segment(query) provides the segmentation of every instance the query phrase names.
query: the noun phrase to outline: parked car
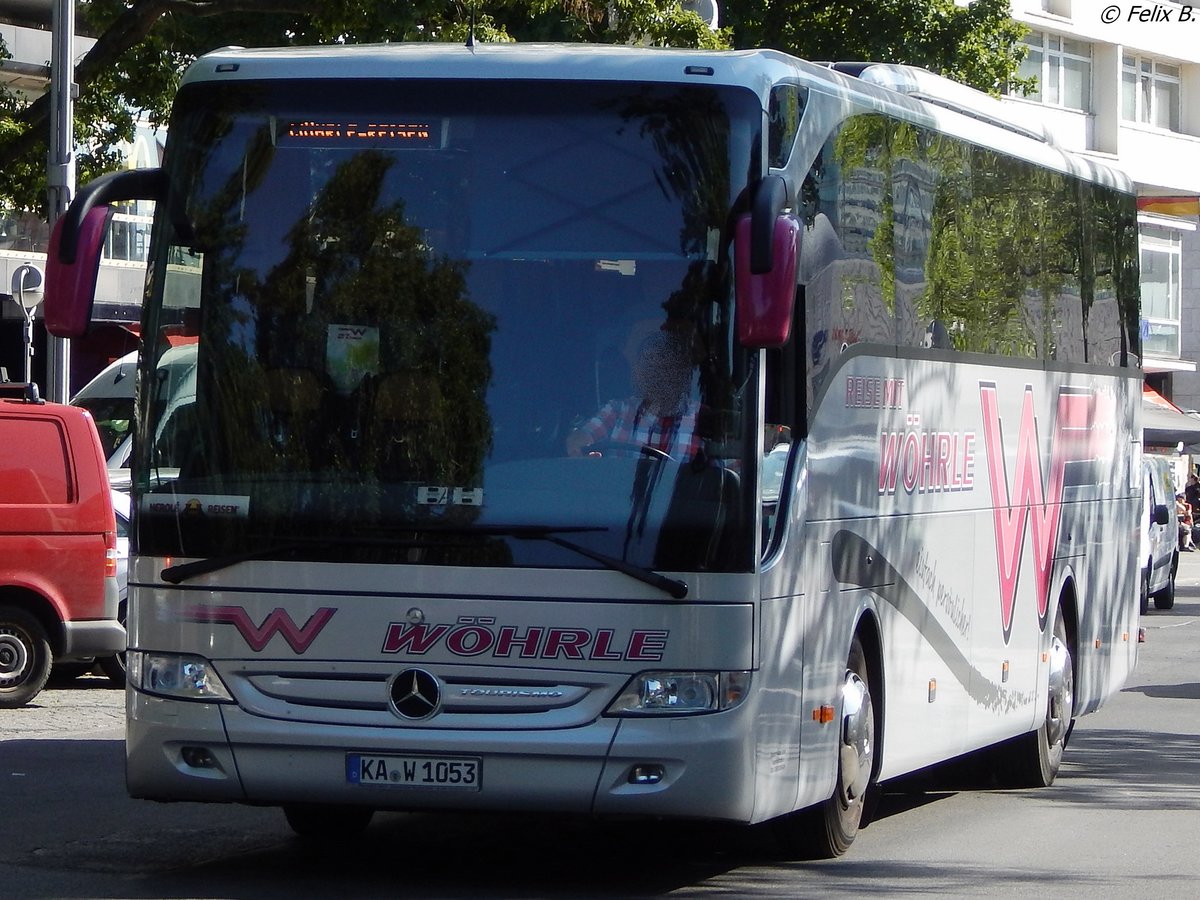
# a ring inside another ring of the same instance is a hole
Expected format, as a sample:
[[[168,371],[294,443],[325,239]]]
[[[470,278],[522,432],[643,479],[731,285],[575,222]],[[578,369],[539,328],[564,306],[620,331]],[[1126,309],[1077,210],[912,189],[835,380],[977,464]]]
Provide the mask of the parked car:
[[[1173,608],[1175,596],[1175,583],[1179,553],[1179,529],[1171,461],[1163,457],[1144,456],[1143,510],[1141,534],[1141,558],[1143,562],[1140,591],[1140,612],[1145,613],[1152,597],[1156,609],[1165,610]]]
[[[0,708],[22,707],[41,692],[54,664],[110,658],[126,649],[126,632],[119,618],[120,600],[117,522],[104,453],[91,415],[84,409],[40,401],[35,386],[0,382]]]
[[[128,582],[129,538],[131,502],[129,487],[128,470],[109,470],[109,475],[113,485],[111,493],[116,524],[116,576],[118,584],[118,619],[123,627],[126,623]],[[124,687],[126,675],[125,664],[125,650],[98,659],[64,660],[55,660],[50,676],[50,684],[60,686],[67,684],[79,677],[91,673],[105,676],[115,685]]]

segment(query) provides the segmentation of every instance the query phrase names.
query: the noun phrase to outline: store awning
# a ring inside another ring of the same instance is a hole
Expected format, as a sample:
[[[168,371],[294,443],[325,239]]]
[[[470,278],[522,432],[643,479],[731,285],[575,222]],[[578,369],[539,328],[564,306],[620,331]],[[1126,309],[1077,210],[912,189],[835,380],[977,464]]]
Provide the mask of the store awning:
[[[1185,413],[1160,394],[1148,386],[1143,387],[1143,444],[1155,446],[1173,446],[1182,442],[1186,445],[1193,444],[1200,444],[1200,419]]]

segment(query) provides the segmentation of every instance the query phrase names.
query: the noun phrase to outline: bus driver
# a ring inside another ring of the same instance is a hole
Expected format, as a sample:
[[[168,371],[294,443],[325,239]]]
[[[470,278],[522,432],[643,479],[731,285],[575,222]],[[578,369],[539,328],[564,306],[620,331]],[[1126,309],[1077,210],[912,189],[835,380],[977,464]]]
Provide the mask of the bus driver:
[[[607,446],[624,450],[648,447],[681,462],[691,460],[699,453],[701,443],[696,431],[696,420],[700,405],[698,400],[690,397],[692,365],[686,342],[677,334],[659,331],[650,334],[638,348],[633,367],[634,397],[609,401],[590,419],[582,423],[569,433],[565,442],[568,456],[602,456]]]

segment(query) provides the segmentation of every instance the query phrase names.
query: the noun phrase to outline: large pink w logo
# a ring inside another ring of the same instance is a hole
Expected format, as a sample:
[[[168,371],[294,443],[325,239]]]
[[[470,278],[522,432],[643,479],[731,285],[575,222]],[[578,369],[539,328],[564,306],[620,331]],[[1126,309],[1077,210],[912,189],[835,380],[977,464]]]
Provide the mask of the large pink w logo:
[[[1003,635],[1007,644],[1012,630],[1019,573],[1027,523],[1031,521],[1039,628],[1045,630],[1049,598],[1049,589],[1061,510],[1065,468],[1068,463],[1092,458],[1091,418],[1096,406],[1093,395],[1060,388],[1050,455],[1048,479],[1044,479],[1040,457],[1032,385],[1026,385],[1021,409],[1011,493],[1001,423],[997,407],[996,386],[992,383],[980,382],[980,391],[984,433],[993,502]]]
[[[213,607],[192,607],[184,616],[185,620],[196,622],[234,625],[255,653],[263,650],[275,634],[281,634],[288,645],[299,655],[305,652],[336,611],[334,608],[319,608],[307,621],[303,627],[298,627],[284,608],[277,608],[271,611],[260,626],[255,625],[245,608],[234,606],[217,606]]]

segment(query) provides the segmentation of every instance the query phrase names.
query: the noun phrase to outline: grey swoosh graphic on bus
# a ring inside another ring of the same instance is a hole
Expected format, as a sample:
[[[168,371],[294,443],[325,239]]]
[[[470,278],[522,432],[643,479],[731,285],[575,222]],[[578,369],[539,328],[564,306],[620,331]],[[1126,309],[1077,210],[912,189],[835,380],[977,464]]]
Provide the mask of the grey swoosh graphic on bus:
[[[1005,713],[1032,702],[1032,692],[1014,691],[986,676],[971,664],[951,636],[931,612],[928,605],[880,550],[862,537],[846,529],[835,533],[832,543],[832,563],[835,576],[841,583],[869,589],[912,623],[947,666],[955,679],[961,683],[972,700],[984,708]]]

